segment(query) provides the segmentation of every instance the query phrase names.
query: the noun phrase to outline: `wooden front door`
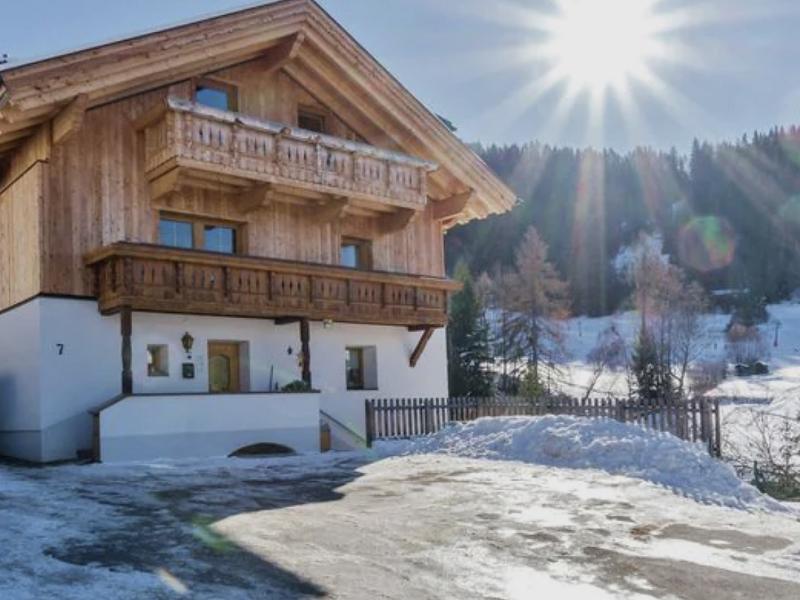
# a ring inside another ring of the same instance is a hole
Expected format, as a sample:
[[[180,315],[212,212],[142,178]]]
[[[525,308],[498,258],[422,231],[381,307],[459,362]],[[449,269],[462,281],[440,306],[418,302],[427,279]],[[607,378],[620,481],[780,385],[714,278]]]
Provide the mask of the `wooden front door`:
[[[208,358],[209,392],[214,393],[236,393],[241,392],[240,373],[240,344],[233,342],[208,342]]]

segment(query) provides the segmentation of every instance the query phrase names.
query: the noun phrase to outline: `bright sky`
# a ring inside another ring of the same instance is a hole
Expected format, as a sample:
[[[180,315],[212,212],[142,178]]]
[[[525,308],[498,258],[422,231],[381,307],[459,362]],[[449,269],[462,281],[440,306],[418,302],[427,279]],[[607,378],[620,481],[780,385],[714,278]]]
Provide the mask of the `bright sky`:
[[[536,140],[559,145],[601,145],[623,150],[639,144],[687,151],[694,136],[712,140],[729,139],[779,124],[800,123],[800,78],[796,77],[800,54],[800,0],[458,0],[321,0],[321,4],[428,107],[455,122],[464,140],[503,143]],[[58,52],[253,4],[244,0],[68,0],[29,0],[3,3],[0,51],[15,61]]]

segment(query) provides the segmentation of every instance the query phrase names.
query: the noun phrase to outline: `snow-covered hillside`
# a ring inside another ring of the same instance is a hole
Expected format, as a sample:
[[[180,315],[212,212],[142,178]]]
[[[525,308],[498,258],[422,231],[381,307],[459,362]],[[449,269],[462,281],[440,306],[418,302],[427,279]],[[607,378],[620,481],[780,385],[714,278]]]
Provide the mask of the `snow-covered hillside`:
[[[800,435],[800,320],[800,303],[786,303],[767,307],[771,319],[760,328],[767,352],[763,359],[769,366],[770,374],[762,376],[738,377],[729,363],[727,377],[705,394],[720,399],[723,424],[723,454],[744,472],[756,462],[769,464],[787,450],[786,439]],[[596,344],[600,333],[613,325],[630,350],[636,337],[639,323],[637,313],[630,312],[603,318],[574,318],[565,324],[566,358],[555,378],[559,389],[572,395],[583,396],[592,379],[592,367],[587,357]],[[727,363],[725,329],[730,317],[724,314],[709,314],[704,319],[705,338],[698,361],[710,363]],[[609,370],[602,375],[594,387],[593,396],[625,396],[629,390],[625,370]],[[794,456],[793,461],[800,464],[800,456]]]
[[[793,396],[800,396],[800,304],[788,303],[768,306],[771,321],[760,327],[770,355],[765,357],[771,372],[767,376],[737,377],[729,370],[728,377],[706,395],[738,400],[758,400],[763,401],[782,400],[783,404]],[[613,325],[631,348],[638,329],[638,313],[628,312],[622,314],[599,318],[580,317],[569,320],[565,325],[566,359],[561,368],[562,372],[557,378],[560,389],[568,393],[582,395],[591,378],[592,369],[587,360],[588,355],[597,342],[599,334]],[[729,320],[729,314],[709,314],[704,319],[706,334],[700,361],[719,361],[725,359],[725,328]],[[604,374],[595,386],[595,395],[623,395],[628,392],[625,372],[613,371]],[[776,323],[779,325],[777,346],[773,345]]]

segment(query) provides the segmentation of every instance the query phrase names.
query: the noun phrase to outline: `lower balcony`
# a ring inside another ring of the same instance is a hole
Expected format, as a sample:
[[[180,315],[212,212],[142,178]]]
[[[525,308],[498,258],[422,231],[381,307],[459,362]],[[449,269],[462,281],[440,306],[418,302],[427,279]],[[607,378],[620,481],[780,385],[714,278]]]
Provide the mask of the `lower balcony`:
[[[438,327],[447,324],[448,295],[459,288],[459,284],[449,279],[382,272],[355,270],[336,266],[178,249],[147,244],[117,243],[89,253],[85,263],[94,270],[99,307],[102,314],[112,314],[127,306],[130,310],[279,319],[292,318],[413,327]]]

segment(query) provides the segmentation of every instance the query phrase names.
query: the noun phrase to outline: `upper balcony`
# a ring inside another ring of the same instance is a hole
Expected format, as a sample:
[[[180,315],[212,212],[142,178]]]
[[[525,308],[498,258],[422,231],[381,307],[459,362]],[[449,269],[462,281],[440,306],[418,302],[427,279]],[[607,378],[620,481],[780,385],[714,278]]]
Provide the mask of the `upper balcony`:
[[[170,97],[165,104],[140,122],[145,137],[145,170],[155,197],[184,185],[219,189],[236,195],[262,184],[271,184],[284,193],[313,197],[339,197],[363,208],[384,212],[400,209],[422,211],[427,205],[427,174],[438,168],[434,163],[367,145],[213,108]]]

